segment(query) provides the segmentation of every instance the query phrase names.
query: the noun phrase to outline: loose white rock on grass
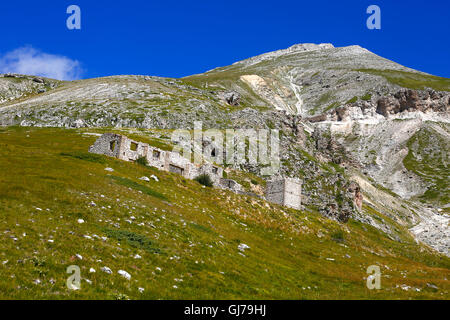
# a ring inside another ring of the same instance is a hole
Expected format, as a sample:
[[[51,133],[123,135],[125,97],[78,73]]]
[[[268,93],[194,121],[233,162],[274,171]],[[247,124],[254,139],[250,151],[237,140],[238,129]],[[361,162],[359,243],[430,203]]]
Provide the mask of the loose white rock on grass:
[[[108,274],[112,274],[112,270],[109,268],[105,266],[106,267],[102,267],[101,270],[102,271]]]
[[[123,277],[127,279],[128,280],[132,279],[131,278],[131,275],[127,272],[123,270],[119,270],[118,273],[119,274]]]
[[[243,252],[248,249],[249,249],[251,248],[247,245],[242,243],[242,245],[241,243],[238,247],[239,250]]]

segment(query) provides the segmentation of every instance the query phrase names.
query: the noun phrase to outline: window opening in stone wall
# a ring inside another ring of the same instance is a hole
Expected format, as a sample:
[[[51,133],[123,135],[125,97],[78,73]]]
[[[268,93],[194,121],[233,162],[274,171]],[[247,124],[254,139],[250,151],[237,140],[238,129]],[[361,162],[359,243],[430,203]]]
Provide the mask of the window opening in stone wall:
[[[133,151],[137,151],[138,147],[138,144],[134,142],[131,142],[130,146],[130,150]]]

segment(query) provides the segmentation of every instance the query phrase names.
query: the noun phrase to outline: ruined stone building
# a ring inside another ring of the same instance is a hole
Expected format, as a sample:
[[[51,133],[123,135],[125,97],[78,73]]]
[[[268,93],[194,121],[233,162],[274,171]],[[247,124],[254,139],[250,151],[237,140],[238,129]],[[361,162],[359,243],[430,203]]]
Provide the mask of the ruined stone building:
[[[105,133],[97,139],[93,145],[89,148],[89,152],[114,157],[126,161],[135,161],[141,157],[145,157],[149,165],[157,168],[161,170],[179,174],[188,179],[193,179],[202,174],[208,174],[216,187],[230,190],[238,194],[253,195],[242,190],[242,186],[233,179],[223,179],[223,168],[208,162],[198,165],[193,163],[176,152],[167,151],[148,145],[150,144],[135,141],[123,135],[111,133]],[[266,195],[266,200],[281,205],[296,209],[301,209],[301,183],[300,179],[279,177],[267,182]]]
[[[220,180],[223,175],[223,169],[210,163],[204,163],[201,165],[196,165],[176,152],[165,151],[145,143],[135,141],[123,135],[110,133],[106,133],[99,137],[96,141],[89,149],[90,153],[102,154],[127,161],[135,161],[141,157],[145,157],[149,165],[164,171],[167,171],[179,174],[188,179],[193,179],[202,174],[208,174],[215,185],[219,185]]]

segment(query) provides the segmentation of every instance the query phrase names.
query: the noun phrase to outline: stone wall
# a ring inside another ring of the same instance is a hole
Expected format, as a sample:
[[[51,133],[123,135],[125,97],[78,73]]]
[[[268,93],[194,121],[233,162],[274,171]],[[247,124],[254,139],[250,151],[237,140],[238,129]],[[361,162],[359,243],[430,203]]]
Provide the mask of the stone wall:
[[[223,169],[220,167],[207,162],[200,165],[194,164],[190,160],[185,158],[178,153],[162,150],[145,143],[135,141],[123,135],[110,133],[106,133],[99,137],[96,141],[89,149],[89,152],[115,157],[125,161],[135,161],[141,157],[146,157],[148,164],[161,170],[174,172],[182,175],[188,179],[193,179],[199,175],[204,174],[208,174],[215,185],[219,185],[220,180],[223,175]]]
[[[266,186],[266,199],[271,202],[282,205],[284,204],[284,180],[282,179],[277,179],[273,180],[267,181]]]
[[[102,154],[113,157],[120,158],[120,148],[123,138],[123,136],[116,134],[110,133],[106,133],[99,137],[96,141],[89,149],[89,152],[98,154]]]

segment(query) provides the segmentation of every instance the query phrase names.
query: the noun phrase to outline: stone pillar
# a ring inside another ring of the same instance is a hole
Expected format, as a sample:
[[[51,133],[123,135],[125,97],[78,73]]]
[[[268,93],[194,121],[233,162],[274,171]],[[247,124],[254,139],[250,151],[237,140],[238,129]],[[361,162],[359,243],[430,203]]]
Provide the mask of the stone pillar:
[[[122,160],[128,161],[128,157],[126,155],[127,150],[128,146],[126,145],[127,141],[127,137],[121,135],[119,141],[118,158]]]
[[[301,209],[301,180],[294,178],[277,178],[267,182],[266,195],[266,199],[271,202],[292,208],[297,209]]]
[[[298,210],[301,209],[301,182],[299,179],[291,178],[285,178],[284,181],[284,205]]]

